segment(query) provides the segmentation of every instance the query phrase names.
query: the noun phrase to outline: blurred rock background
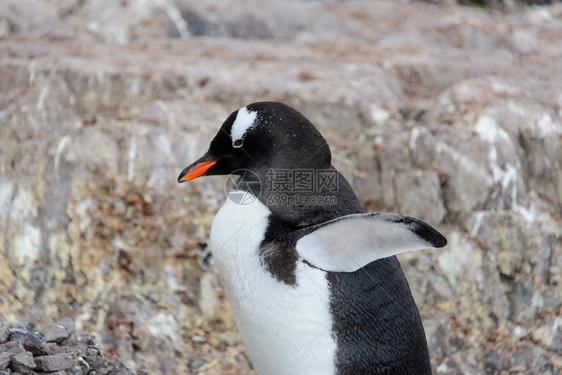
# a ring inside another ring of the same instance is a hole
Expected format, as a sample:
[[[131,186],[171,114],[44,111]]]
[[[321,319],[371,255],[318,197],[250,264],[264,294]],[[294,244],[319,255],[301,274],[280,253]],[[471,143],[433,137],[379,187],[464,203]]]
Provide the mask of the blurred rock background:
[[[207,178],[179,186],[175,181],[179,172],[203,153],[223,120],[238,107],[259,100],[283,101],[307,115],[330,141],[336,166],[346,175],[369,210],[399,212],[424,219],[441,230],[450,240],[445,249],[405,254],[400,257],[425,324],[435,374],[560,374],[562,363],[562,3],[533,7],[515,2],[478,1],[478,7],[462,6],[453,1],[423,2],[381,1],[319,2],[315,1],[67,0],[0,0],[0,312],[10,321],[26,320],[43,327],[63,317],[72,317],[78,329],[96,333],[106,356],[117,355],[133,369],[145,364],[150,374],[254,374],[235,328],[228,301],[221,290],[213,267],[205,267],[203,250],[213,217],[224,199],[222,177]]]

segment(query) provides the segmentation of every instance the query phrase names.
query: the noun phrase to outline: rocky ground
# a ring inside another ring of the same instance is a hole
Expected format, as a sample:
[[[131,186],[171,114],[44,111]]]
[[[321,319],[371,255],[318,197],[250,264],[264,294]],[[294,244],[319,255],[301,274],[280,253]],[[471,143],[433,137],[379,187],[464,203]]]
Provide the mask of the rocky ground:
[[[8,324],[4,316],[0,315],[0,375],[20,374],[85,375],[135,375],[121,361],[118,356],[113,356],[111,360],[104,357],[92,334],[75,330],[74,322],[69,318],[64,318],[50,325],[42,330],[38,330],[28,323]],[[146,371],[142,365],[136,375],[145,375]]]
[[[463,7],[454,3],[396,2],[213,1],[165,0],[154,1],[0,0],[0,311],[12,324],[4,323],[6,339],[36,361],[43,352],[33,352],[9,330],[48,326],[70,316],[79,331],[94,332],[105,356],[136,370],[143,364],[150,374],[253,374],[214,269],[204,258],[204,249],[213,216],[224,199],[222,176],[179,185],[174,181],[181,170],[201,154],[225,117],[242,105],[259,100],[280,100],[304,112],[321,130],[332,146],[336,166],[347,176],[368,210],[399,212],[424,219],[441,230],[450,240],[445,249],[405,254],[400,257],[425,324],[435,374],[559,374],[562,370],[562,42],[562,4],[528,7],[512,3],[500,8]],[[80,367],[76,348],[102,357],[91,337],[75,334],[55,345],[44,355],[56,355],[61,344]]]

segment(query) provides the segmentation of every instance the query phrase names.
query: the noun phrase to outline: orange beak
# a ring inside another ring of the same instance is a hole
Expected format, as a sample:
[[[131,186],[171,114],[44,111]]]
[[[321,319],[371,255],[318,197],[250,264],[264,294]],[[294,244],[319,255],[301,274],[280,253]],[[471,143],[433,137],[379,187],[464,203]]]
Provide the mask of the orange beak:
[[[182,171],[178,178],[178,182],[190,181],[201,176],[205,174],[206,171],[218,162],[218,158],[217,160],[213,160],[205,161],[197,163],[197,162],[189,166]]]

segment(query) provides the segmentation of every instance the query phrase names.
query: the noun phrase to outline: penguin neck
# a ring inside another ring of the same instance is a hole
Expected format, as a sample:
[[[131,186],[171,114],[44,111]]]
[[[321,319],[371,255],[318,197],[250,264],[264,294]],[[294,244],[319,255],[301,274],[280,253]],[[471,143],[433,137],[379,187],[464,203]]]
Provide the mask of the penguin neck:
[[[279,223],[288,229],[296,230],[337,218],[345,215],[365,212],[348,182],[331,164],[327,169],[272,169],[263,170],[256,174],[249,174],[242,176],[238,185],[241,189],[245,189],[249,186],[254,186],[258,180],[262,190],[257,197],[271,212],[271,216]],[[256,195],[255,188],[251,193]]]

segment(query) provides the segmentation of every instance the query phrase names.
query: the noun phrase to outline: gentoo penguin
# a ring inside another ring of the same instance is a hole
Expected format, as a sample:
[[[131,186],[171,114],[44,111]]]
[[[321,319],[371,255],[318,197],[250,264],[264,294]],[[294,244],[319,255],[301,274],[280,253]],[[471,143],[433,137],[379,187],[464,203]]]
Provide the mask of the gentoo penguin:
[[[431,374],[428,350],[422,323],[407,282],[395,255],[401,252],[446,246],[446,239],[429,225],[415,218],[390,213],[366,213],[345,178],[332,166],[329,146],[317,129],[301,114],[291,107],[275,102],[259,102],[240,108],[228,117],[203,156],[181,172],[178,182],[188,181],[204,175],[235,175],[239,177],[213,222],[210,237],[214,262],[233,309],[237,326],[252,361],[260,374],[296,375],[301,374]]]

